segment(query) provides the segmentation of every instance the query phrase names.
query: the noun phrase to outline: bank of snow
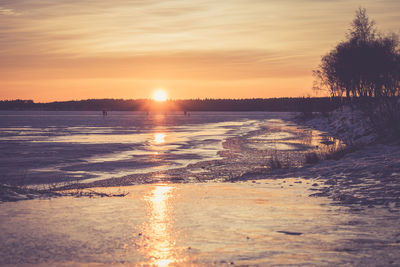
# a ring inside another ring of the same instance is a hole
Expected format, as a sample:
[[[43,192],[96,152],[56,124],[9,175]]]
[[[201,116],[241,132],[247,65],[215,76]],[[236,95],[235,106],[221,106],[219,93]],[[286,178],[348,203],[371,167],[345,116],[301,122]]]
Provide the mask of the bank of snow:
[[[286,171],[282,170],[272,174],[277,177],[293,177],[316,178],[321,182],[314,184],[313,190],[315,190],[314,196],[327,196],[336,201],[347,204],[358,204],[370,206],[381,205],[387,206],[390,209],[400,206],[400,144],[399,140],[395,140],[389,143],[378,144],[379,137],[368,119],[361,111],[353,110],[349,107],[344,108],[336,110],[326,116],[318,115],[311,119],[299,121],[299,123],[318,130],[326,132],[330,135],[342,140],[349,146],[355,146],[359,147],[354,152],[347,154],[342,158],[338,160],[327,160],[314,164],[310,164],[300,168]]]
[[[320,114],[314,115],[313,119],[305,120],[300,120],[300,123],[305,125],[311,128],[326,132],[330,135],[339,139],[349,145],[367,145],[374,142],[379,138],[372,124],[367,116],[359,110],[347,106],[336,110],[326,115]]]

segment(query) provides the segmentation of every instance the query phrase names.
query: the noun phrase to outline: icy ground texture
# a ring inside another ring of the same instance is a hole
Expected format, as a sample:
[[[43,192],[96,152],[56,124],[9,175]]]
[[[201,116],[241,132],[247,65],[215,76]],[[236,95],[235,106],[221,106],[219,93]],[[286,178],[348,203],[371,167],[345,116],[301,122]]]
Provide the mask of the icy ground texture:
[[[191,163],[207,160],[219,159],[218,151],[222,150],[222,141],[229,137],[234,136],[258,129],[263,121],[290,116],[287,114],[259,113],[192,113],[189,117],[181,114],[151,114],[147,117],[145,113],[133,112],[110,112],[108,117],[104,117],[97,112],[17,112],[0,112],[0,148],[2,152],[0,156],[0,179],[2,183],[26,184],[35,184],[68,181],[86,180],[92,178],[96,180],[113,177],[121,177],[131,174],[165,170],[185,166]]]
[[[315,196],[328,196],[336,202],[342,204],[353,204],[361,208],[365,207],[382,206],[390,210],[394,207],[400,207],[400,145],[381,145],[372,145],[346,155],[339,160],[327,160],[314,165],[308,165],[296,169],[276,171],[268,176],[272,178],[297,177],[311,178],[315,179],[319,182],[314,184]]]
[[[371,144],[376,140],[376,136],[370,125],[360,111],[352,111],[347,106],[343,110],[337,110],[331,113],[328,117],[320,116],[311,120],[303,122],[306,125],[315,129],[326,132],[335,137],[341,138],[348,144],[359,144],[364,145],[356,151],[346,155],[342,159],[324,161],[314,165],[307,165],[301,168],[295,169],[288,171],[279,171],[269,176],[278,178],[287,177],[300,177],[317,179],[321,182],[315,185],[315,190],[318,192],[313,195],[320,196],[328,196],[334,200],[342,204],[360,204],[364,207],[370,206],[385,206],[390,210],[394,207],[400,207],[400,143],[395,141],[389,144]]]
[[[268,119],[259,121],[257,130],[239,132],[232,136],[228,136],[221,141],[221,147],[214,147],[215,152],[219,158],[215,159],[209,158],[205,160],[194,161],[182,167],[171,168],[158,170],[156,169],[149,169],[148,173],[133,174],[122,177],[89,181],[78,186],[83,187],[111,186],[161,182],[169,181],[176,182],[223,181],[241,180],[249,177],[252,178],[255,174],[265,178],[271,170],[271,166],[270,162],[272,158],[279,160],[283,168],[289,168],[303,166],[305,153],[312,151],[316,151],[330,149],[341,145],[340,141],[332,138],[320,132],[305,128],[280,119]],[[76,184],[68,187],[76,187]]]
[[[167,180],[189,182],[216,179],[221,180],[232,179],[248,172],[268,170],[268,163],[272,155],[276,154],[285,165],[300,166],[303,159],[294,152],[300,152],[324,145],[319,143],[330,138],[317,132],[290,124],[286,120],[292,116],[287,113],[276,113],[254,112],[250,113],[206,112],[191,113],[189,117],[181,114],[147,114],[135,112],[110,112],[106,118],[97,112],[14,112],[0,112],[0,163],[0,183],[19,185],[42,184],[69,182],[94,182],[97,186],[101,180],[102,185],[128,185],[134,183],[146,183]]]
[[[327,132],[331,135],[341,140],[347,144],[359,144],[363,145],[365,144],[369,144],[376,140],[377,136],[369,120],[362,112],[358,110],[354,110],[347,106],[340,109],[338,109],[328,114],[328,116],[318,115],[313,119],[302,122],[309,127],[322,131]]]
[[[123,198],[75,198],[65,197],[48,200],[32,200],[2,203],[0,211],[0,265],[9,264],[20,266],[27,264],[36,264],[42,266],[108,266],[112,264],[134,266],[246,266],[274,266],[278,265],[315,266],[384,266],[397,265],[400,260],[399,248],[400,236],[398,231],[399,215],[384,209],[374,208],[359,210],[329,205],[327,198],[310,198],[308,188],[316,181],[297,179],[275,180],[260,180],[256,182],[220,183],[154,184],[140,185],[123,188],[130,194]],[[121,190],[101,188],[101,190]]]

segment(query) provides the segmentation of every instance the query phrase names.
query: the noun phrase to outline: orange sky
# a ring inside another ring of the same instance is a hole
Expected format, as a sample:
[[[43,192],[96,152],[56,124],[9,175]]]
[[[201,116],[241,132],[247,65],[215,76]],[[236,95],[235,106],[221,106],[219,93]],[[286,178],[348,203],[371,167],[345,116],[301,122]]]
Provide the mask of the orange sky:
[[[156,88],[165,88],[171,99],[202,98],[245,98],[313,95],[311,70],[317,67],[321,56],[333,48],[336,43],[343,39],[356,10],[360,6],[366,7],[369,15],[376,20],[378,28],[384,32],[399,32],[400,12],[400,0],[390,0],[347,1],[341,0],[235,0],[227,1],[193,0],[156,1],[152,0],[62,0],[53,1],[19,0],[0,0],[0,99],[33,99],[37,101],[47,101],[94,98],[149,98]]]

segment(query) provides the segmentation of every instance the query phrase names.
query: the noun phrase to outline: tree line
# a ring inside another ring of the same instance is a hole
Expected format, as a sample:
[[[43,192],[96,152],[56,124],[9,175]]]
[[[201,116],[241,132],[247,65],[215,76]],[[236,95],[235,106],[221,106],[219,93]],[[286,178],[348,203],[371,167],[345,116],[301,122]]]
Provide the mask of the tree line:
[[[314,72],[316,79],[315,89],[327,90],[332,97],[340,96],[344,96],[349,99],[364,98],[400,97],[400,64],[399,39],[397,35],[393,33],[388,35],[384,35],[377,30],[375,26],[375,22],[368,17],[365,8],[359,8],[356,12],[355,17],[351,24],[351,28],[347,34],[346,40],[338,43],[334,49],[322,57],[321,64]]]
[[[271,98],[265,99],[261,98],[245,99],[200,99],[178,100],[169,100],[164,103],[157,103],[152,100],[141,99],[137,100],[109,99],[93,99],[74,101],[69,101],[42,103],[36,103],[31,100],[8,100],[0,101],[0,110],[25,110],[80,111],[99,111],[103,110],[114,111],[150,111],[154,110],[173,111],[276,111],[299,112],[328,112],[337,108],[342,103],[343,99],[339,98],[321,97],[317,98],[305,97],[299,97],[297,98]]]
[[[356,12],[355,17],[351,24],[351,28],[347,34],[346,40],[338,43],[334,49],[322,57],[321,63],[318,68],[314,73],[316,78],[315,83],[315,89],[320,90],[327,90],[332,97],[345,97],[346,103],[350,103],[353,108],[358,108],[366,114],[372,124],[380,135],[385,138],[391,138],[396,139],[400,138],[400,57],[399,36],[393,33],[385,35],[378,31],[375,26],[375,22],[368,17],[365,8],[359,8]]]

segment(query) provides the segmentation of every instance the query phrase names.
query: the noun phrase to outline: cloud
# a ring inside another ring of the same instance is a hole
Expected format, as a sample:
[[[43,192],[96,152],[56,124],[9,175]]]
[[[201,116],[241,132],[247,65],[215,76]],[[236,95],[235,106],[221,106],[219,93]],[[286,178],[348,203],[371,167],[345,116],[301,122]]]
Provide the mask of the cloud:
[[[20,54],[29,51],[33,54],[60,53],[78,56],[98,55],[109,53],[139,53],[153,51],[164,51],[225,50],[244,50],[251,49],[260,50],[264,49],[277,51],[295,49],[301,53],[312,53],[316,56],[323,51],[329,49],[338,39],[343,38],[356,9],[361,4],[359,0],[339,1],[313,0],[280,1],[276,0],[234,0],[227,2],[222,1],[200,0],[187,1],[183,0],[164,1],[148,0],[116,0],[112,1],[104,0],[45,0],[41,1],[29,0],[3,0],[5,10],[18,10],[22,15],[14,18],[10,21],[0,17],[1,52],[8,54]],[[363,2],[378,25],[390,30],[397,26],[395,18],[400,12],[400,1],[382,1],[368,0]]]
[[[0,69],[4,75],[4,79],[18,79],[22,80],[37,79],[70,79],[119,78],[158,80],[156,79],[171,80],[232,80],[255,79],[270,77],[304,76],[311,73],[310,58],[298,55],[289,55],[284,52],[271,52],[259,50],[233,50],[231,51],[215,51],[167,53],[151,53],[144,55],[97,57],[87,57],[71,58],[63,56],[36,56],[4,57]]]
[[[22,14],[18,12],[17,12],[13,9],[8,8],[0,7],[0,16],[18,16]]]
[[[2,80],[33,82],[58,79],[83,80],[120,79],[149,80],[192,80],[202,84],[233,81],[246,87],[245,80],[279,79],[282,83],[290,79],[311,79],[311,69],[317,66],[322,56],[344,37],[356,10],[360,5],[366,7],[369,14],[377,23],[378,28],[383,31],[397,31],[400,11],[400,1],[394,0],[247,0],[218,1],[212,0],[112,0],[1,0],[0,15],[0,75]]]

